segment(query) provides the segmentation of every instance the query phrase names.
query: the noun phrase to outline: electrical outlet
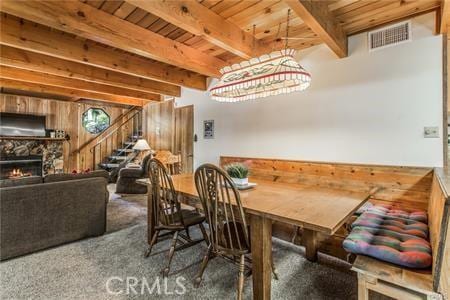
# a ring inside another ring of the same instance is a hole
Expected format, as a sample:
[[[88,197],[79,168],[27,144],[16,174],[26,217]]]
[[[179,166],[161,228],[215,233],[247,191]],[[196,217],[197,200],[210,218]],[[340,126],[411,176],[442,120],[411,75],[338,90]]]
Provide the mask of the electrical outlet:
[[[427,138],[439,138],[439,128],[436,126],[432,126],[434,127],[424,127],[424,137]]]

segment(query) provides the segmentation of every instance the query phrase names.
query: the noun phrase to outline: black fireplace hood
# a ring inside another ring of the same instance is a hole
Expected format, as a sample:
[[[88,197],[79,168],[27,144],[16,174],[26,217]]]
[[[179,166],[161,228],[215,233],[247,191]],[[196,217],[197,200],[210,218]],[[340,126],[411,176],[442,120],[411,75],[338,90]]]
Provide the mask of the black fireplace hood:
[[[46,137],[45,124],[46,120],[45,116],[29,115],[24,114],[6,113],[0,113],[0,136],[14,136],[37,137]]]

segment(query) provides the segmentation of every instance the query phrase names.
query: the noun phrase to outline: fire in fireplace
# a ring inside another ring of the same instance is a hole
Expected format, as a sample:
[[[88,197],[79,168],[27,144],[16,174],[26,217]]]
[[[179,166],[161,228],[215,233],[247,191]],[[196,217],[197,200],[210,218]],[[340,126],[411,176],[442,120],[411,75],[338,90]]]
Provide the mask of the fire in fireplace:
[[[13,169],[9,174],[9,178],[16,178],[32,176],[32,173],[30,172],[24,172],[19,168],[15,169]]]
[[[14,156],[0,157],[0,179],[17,178],[31,176],[42,176],[42,156],[38,155],[31,155],[29,156]]]

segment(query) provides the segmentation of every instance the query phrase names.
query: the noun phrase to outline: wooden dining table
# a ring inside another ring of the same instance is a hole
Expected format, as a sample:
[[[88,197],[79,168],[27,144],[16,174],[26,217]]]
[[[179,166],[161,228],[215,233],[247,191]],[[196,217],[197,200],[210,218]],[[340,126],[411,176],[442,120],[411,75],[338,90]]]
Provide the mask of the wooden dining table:
[[[316,236],[318,232],[332,235],[353,215],[356,210],[368,200],[370,194],[366,192],[358,192],[295,184],[280,183],[249,178],[249,181],[257,184],[254,188],[240,191],[241,200],[245,213],[249,217],[251,241],[253,289],[253,299],[271,299],[271,281],[272,277],[271,266],[272,244],[272,221],[277,221],[298,226],[303,228],[303,238],[305,242],[305,253],[307,260],[316,261],[318,245]],[[174,187],[177,192],[192,201],[199,201],[193,174],[182,174],[172,176]],[[152,212],[155,207],[151,195],[151,188],[148,187],[148,243],[153,235],[155,223],[152,219]],[[149,179],[140,179],[140,183],[150,184]]]

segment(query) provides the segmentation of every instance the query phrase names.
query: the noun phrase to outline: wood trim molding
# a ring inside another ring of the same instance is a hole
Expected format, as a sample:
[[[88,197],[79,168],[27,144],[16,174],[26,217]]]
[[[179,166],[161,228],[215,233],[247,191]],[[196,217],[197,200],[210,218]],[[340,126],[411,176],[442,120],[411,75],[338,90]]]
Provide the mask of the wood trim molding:
[[[441,33],[447,33],[448,27],[450,27],[450,0],[442,0],[441,5],[441,12],[440,17],[441,21],[440,30]]]
[[[173,68],[172,66],[154,61],[125,52],[119,52],[111,48],[105,47],[88,40],[84,41],[73,37],[65,33],[26,20],[22,20],[12,15],[1,14],[0,33],[0,44],[38,53],[91,66],[149,79],[156,80],[162,84],[167,83],[184,86],[195,89],[206,90],[206,77],[195,72]],[[170,94],[170,88],[161,85],[157,88],[164,90],[163,94]]]
[[[340,58],[347,57],[348,53],[347,36],[339,22],[337,21],[329,10],[327,1],[301,0],[284,0],[291,8],[304,22],[315,33],[323,40],[326,45]]]

